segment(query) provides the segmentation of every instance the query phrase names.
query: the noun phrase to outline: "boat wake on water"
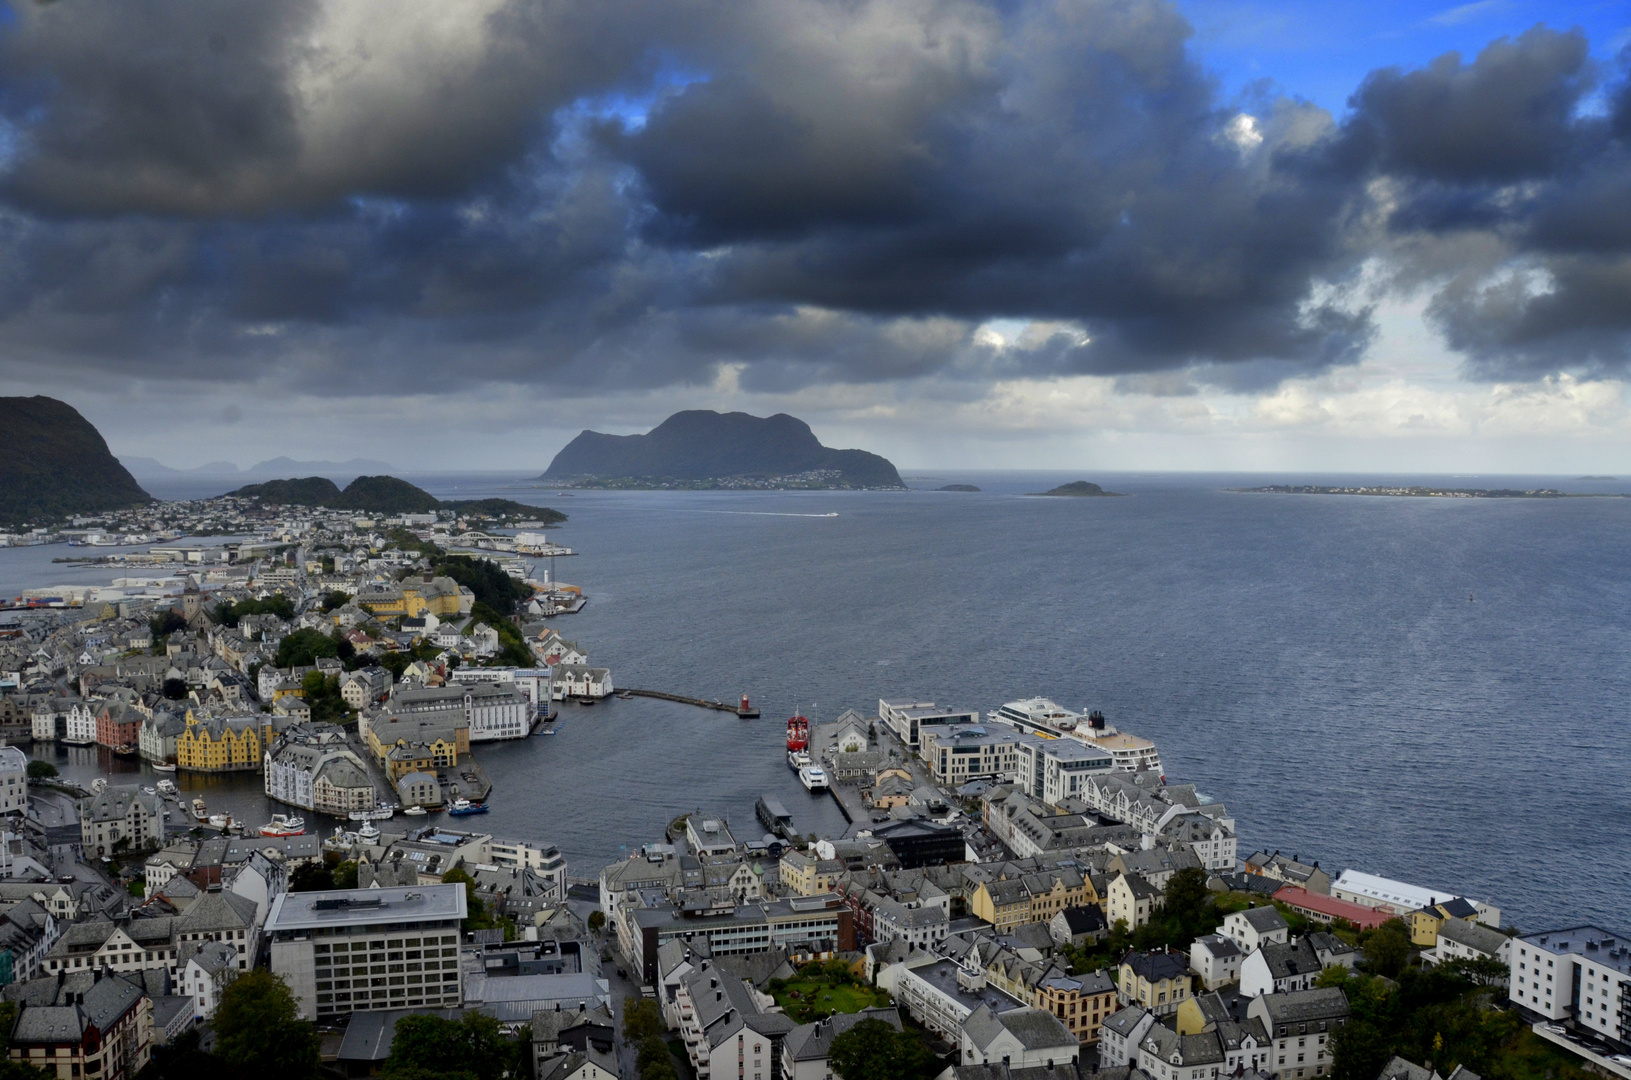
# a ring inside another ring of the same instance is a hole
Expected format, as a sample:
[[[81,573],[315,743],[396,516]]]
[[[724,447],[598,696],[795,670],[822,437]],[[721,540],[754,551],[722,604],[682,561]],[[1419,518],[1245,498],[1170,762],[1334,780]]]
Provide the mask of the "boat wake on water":
[[[803,518],[836,518],[840,515],[836,512],[814,513],[715,510],[708,509],[669,507],[671,508],[656,508],[667,512],[719,514],[741,516],[773,516]]]

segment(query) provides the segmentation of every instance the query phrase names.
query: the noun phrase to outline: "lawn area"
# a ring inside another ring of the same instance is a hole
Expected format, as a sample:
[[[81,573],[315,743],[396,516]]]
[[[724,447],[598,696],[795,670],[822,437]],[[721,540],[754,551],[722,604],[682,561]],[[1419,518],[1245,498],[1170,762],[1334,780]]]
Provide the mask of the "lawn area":
[[[800,1023],[806,1023],[837,1013],[856,1013],[867,1007],[888,1005],[892,1002],[888,994],[853,982],[834,983],[824,979],[799,978],[772,985],[771,991],[777,1003],[789,1017]]]
[[[1503,1049],[1502,1062],[1508,1075],[1515,1080],[1587,1080],[1598,1075],[1585,1069],[1585,1060],[1538,1036],[1526,1027]]]

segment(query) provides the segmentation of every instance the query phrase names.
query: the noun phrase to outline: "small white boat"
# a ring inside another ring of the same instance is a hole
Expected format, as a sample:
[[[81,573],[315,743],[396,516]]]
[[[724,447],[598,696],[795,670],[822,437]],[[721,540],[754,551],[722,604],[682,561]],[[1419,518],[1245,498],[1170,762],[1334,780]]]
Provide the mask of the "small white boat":
[[[173,773],[177,771],[177,764],[166,762],[159,762],[157,763],[152,763],[151,767],[156,771],[161,772]]]
[[[796,771],[812,764],[812,759],[808,753],[801,751],[788,751],[787,756],[789,767]]]
[[[193,798],[191,805],[192,814],[195,820],[202,822],[207,821],[210,816],[203,798]]]
[[[163,779],[157,782],[157,788],[160,793],[169,797],[174,797],[179,794],[176,785],[171,781],[167,779]]]
[[[220,829],[231,829],[236,823],[229,814],[223,813],[217,813],[208,815],[207,822],[211,828]]]
[[[380,838],[380,830],[370,822],[365,822],[357,832],[356,835],[358,841],[365,844],[374,844],[378,842]]]
[[[830,787],[827,775],[822,767],[812,764],[800,768],[798,773],[801,783],[810,791],[826,790]]]
[[[427,813],[426,809],[422,806],[415,805],[406,808],[402,811],[405,816],[422,816]]]
[[[89,789],[92,793],[98,795],[103,793],[108,786],[108,782],[105,778],[97,777],[90,782]]]
[[[149,786],[143,786],[141,790],[142,790],[144,794],[151,795],[157,794],[156,788]]]

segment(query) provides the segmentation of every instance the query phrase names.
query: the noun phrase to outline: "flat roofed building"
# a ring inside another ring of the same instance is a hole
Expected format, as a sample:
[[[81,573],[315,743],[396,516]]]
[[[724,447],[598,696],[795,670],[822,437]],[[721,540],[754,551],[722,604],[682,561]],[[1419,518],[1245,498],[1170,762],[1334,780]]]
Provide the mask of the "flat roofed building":
[[[1111,771],[1113,763],[1112,755],[1103,749],[1072,739],[1045,738],[1032,735],[1020,738],[1016,747],[1015,783],[1023,792],[1046,803],[1056,805],[1068,798],[1077,798],[1082,794],[1085,777],[1090,774]]]
[[[963,723],[977,723],[980,718],[977,710],[941,709],[932,702],[891,701],[879,699],[878,716],[901,740],[912,753],[919,749],[924,728]]]
[[[283,893],[273,902],[266,924],[272,971],[288,981],[305,1019],[325,1019],[361,1010],[455,1007],[462,1001],[463,990],[458,958],[460,923],[467,916],[466,891],[460,884]]]
[[[1631,938],[1593,926],[1578,926],[1519,937],[1511,944],[1509,974],[1509,997],[1524,1013],[1554,1022],[1572,1020],[1575,1026],[1601,1034],[1622,1047],[1631,1047]]]

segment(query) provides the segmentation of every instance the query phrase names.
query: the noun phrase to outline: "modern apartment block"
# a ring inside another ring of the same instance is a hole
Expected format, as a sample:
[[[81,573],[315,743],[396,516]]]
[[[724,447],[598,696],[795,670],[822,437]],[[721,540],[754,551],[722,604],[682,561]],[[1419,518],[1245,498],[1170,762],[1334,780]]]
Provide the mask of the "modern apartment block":
[[[265,923],[272,971],[288,981],[305,1019],[322,1020],[356,1011],[459,1006],[463,998],[458,953],[461,920],[467,915],[465,886],[452,884],[279,894]]]

